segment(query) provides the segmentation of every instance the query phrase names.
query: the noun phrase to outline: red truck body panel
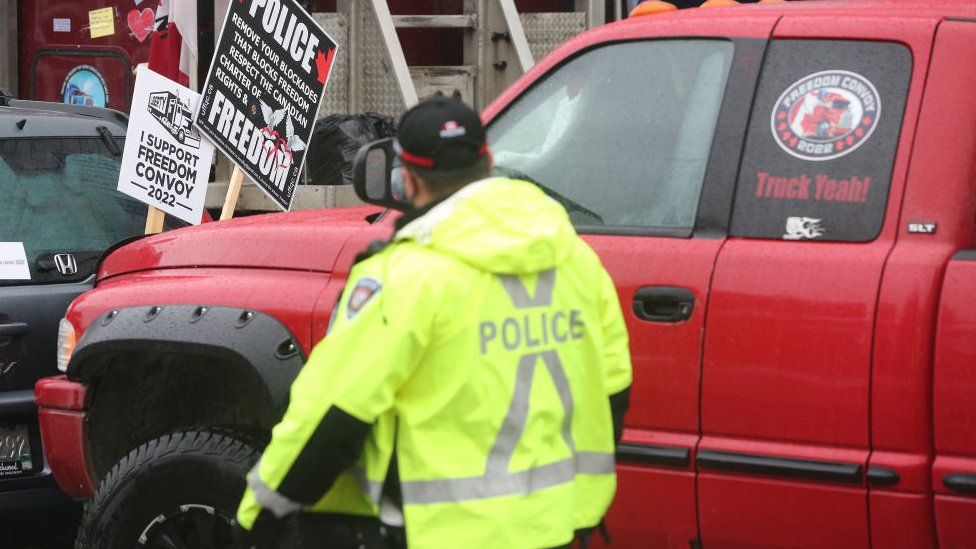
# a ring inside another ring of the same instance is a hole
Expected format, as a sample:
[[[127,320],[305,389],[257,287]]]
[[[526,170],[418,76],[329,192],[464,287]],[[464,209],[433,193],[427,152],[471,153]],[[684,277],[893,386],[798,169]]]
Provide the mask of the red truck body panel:
[[[371,240],[389,237],[392,217],[370,226],[365,217],[382,211],[372,206],[244,218],[225,223],[217,238],[208,238],[191,227],[180,230],[187,238],[174,238],[174,232],[148,237],[128,245],[123,253],[109,256],[99,270],[98,292],[87,292],[74,301],[65,315],[81,334],[103,312],[124,307],[182,303],[240,307],[266,312],[282,322],[291,332],[306,357],[324,335],[329,316],[355,255]],[[62,489],[71,497],[91,498],[97,486],[90,466],[86,409],[91,395],[88,385],[61,377],[44,379],[35,387],[42,433],[49,463]],[[337,282],[330,282],[330,272],[338,257],[341,265]],[[317,315],[312,313],[318,302],[327,303]],[[325,321],[317,323],[313,332],[312,316]],[[274,253],[287,247],[292,253]],[[267,231],[269,221],[276,229]]]
[[[692,11],[635,19],[595,29],[563,45],[529,71],[481,114],[488,124],[535,83],[581,51],[612,41],[675,37],[743,38],[759,41],[796,39],[869,40],[902,44],[911,54],[910,80],[891,175],[886,214],[878,237],[868,242],[795,242],[739,237],[682,238],[610,234],[583,234],[614,278],[631,338],[635,382],[623,440],[626,445],[678,453],[670,464],[623,461],[618,467],[618,493],[607,520],[618,547],[874,547],[965,547],[976,537],[976,498],[944,485],[946,475],[976,473],[976,358],[972,343],[976,334],[976,256],[950,257],[976,244],[976,95],[976,22],[947,20],[947,16],[976,18],[974,4],[948,1],[920,4],[822,2]],[[390,236],[392,214],[370,225],[365,217],[380,210],[364,208],[257,217],[173,232],[133,243],[104,262],[97,288],[74,302],[67,316],[79,330],[111,308],[174,303],[236,306],[263,311],[287,325],[306,353],[325,333],[331,312],[355,257],[371,240]],[[72,383],[83,397],[84,384],[58,379],[37,385],[45,445],[57,448],[52,467],[71,495],[87,498],[93,490],[85,458],[83,409],[64,392]],[[701,453],[761,456],[845,468],[849,481],[832,482],[700,467]],[[646,285],[687,287],[696,299],[690,319],[676,324],[646,322],[634,313],[635,292]],[[937,223],[934,233],[910,233],[909,223]]]
[[[712,312],[708,322],[702,390],[702,449],[867,465],[871,447],[871,364],[877,300],[887,257],[895,244],[899,216],[887,215],[879,237],[867,243],[809,243],[801,247],[782,242],[730,238],[719,258],[712,287]],[[770,546],[787,546],[798,542],[803,546],[866,546],[870,537],[866,485],[845,487],[827,484],[758,482],[738,474],[701,473],[698,484],[701,500],[710,502],[700,508],[702,543],[707,546],[746,547],[761,539]],[[775,29],[774,38],[848,38],[901,42],[911,49],[913,68],[888,199],[888,212],[896,211],[901,202],[932,40],[939,19],[923,17],[900,18],[895,13],[885,18],[887,25],[872,25],[874,15],[845,15],[784,16]],[[914,524],[930,522],[927,515],[916,515]]]
[[[935,493],[935,513],[939,539],[945,547],[964,547],[973,543],[973,519],[976,515],[976,497],[962,497],[948,488],[944,481],[951,475],[968,472],[972,478],[973,489],[972,494],[976,492],[976,457],[976,345],[976,294],[972,291],[976,284],[976,252],[970,251],[958,255],[948,266],[943,283],[936,341],[934,385],[934,439],[936,456],[932,468],[932,489]]]
[[[873,541],[887,547],[934,547],[935,527],[929,493],[932,452],[932,406],[939,393],[932,393],[933,352],[938,301],[945,264],[956,250],[973,246],[973,221],[976,217],[976,188],[973,184],[974,153],[973,128],[976,123],[976,104],[971,98],[975,67],[976,24],[943,20],[937,31],[900,217],[898,242],[887,262],[879,299],[872,377],[872,453],[870,465],[887,467],[898,471],[902,479],[896,486],[876,488],[869,493]],[[936,235],[912,234],[905,230],[908,224],[939,219]],[[959,546],[939,537],[944,547]],[[955,383],[969,383],[962,376]],[[969,529],[970,544],[975,530]],[[976,515],[970,515],[969,522],[976,520]]]
[[[715,239],[687,241],[665,238],[586,235],[586,239],[597,253],[616,283],[631,340],[633,371],[632,395],[641,395],[632,399],[626,422],[625,442],[680,448],[695,448],[699,437],[699,371],[711,270],[723,240]],[[694,495],[695,477],[691,466],[663,468],[624,467],[618,482],[617,502],[607,519],[614,529],[614,538],[629,543],[644,541],[653,546],[671,545],[678,537],[695,536],[697,525]],[[652,283],[663,286],[680,286],[690,289],[696,298],[696,306],[689,321],[671,325],[646,322],[634,316],[632,297],[638,288]],[[662,258],[679,256],[682,261],[665,263]],[[656,494],[654,498],[647,498],[648,490]]]
[[[124,254],[114,254],[107,257],[99,269],[98,278],[102,280],[122,274],[152,269],[165,269],[185,267],[225,267],[251,269],[272,269],[327,272],[332,270],[334,263],[348,236],[366,229],[369,225],[366,216],[382,211],[374,206],[320,211],[295,212],[283,215],[273,214],[242,218],[221,226],[222,230],[214,231],[203,225],[185,228],[178,233],[165,233],[140,240],[128,245]],[[329,232],[329,238],[322,239],[323,229]]]
[[[35,387],[36,399],[46,405],[39,417],[43,436],[55,442],[52,446],[45,445],[45,453],[50,469],[59,471],[57,481],[66,494],[73,497],[89,497],[94,493],[96,486],[88,466],[90,462],[87,451],[85,412],[91,392],[87,385],[71,381],[64,376],[41,379]]]

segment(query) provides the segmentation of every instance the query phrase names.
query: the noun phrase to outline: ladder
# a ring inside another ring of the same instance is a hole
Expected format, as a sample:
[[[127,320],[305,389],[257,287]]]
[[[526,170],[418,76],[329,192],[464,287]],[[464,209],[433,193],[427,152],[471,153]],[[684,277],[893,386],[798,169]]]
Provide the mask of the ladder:
[[[374,112],[395,117],[420,100],[435,95],[453,96],[480,110],[533,65],[557,46],[583,30],[605,23],[604,0],[574,0],[575,12],[519,14],[514,0],[464,0],[462,13],[446,15],[392,15],[387,0],[339,0],[336,13],[315,13],[315,17],[341,45],[327,93],[319,116],[336,113]],[[463,29],[463,64],[455,66],[408,66],[396,29]]]

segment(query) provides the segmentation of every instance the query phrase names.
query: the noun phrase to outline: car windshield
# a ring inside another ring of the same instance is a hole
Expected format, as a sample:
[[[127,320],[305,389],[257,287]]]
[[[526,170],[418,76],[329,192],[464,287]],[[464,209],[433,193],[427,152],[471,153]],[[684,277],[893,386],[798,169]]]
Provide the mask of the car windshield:
[[[533,182],[566,207],[576,226],[611,226],[680,229],[692,227],[734,46],[722,40],[661,40],[611,44],[584,53],[565,63],[528,91],[490,124],[489,131],[497,174]]]
[[[121,157],[112,155],[100,138],[0,139],[0,242],[23,242],[29,262],[33,262],[39,254],[47,252],[100,252],[117,241],[144,232],[146,206],[116,191]]]

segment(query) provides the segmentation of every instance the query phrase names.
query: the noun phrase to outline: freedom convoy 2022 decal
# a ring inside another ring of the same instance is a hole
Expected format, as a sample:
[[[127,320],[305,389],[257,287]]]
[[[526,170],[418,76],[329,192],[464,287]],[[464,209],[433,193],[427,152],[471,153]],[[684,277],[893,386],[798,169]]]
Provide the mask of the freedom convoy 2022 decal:
[[[289,209],[300,174],[307,147],[337,49],[337,44],[295,0],[246,0],[231,1],[202,95],[202,100],[194,121],[203,133],[283,209]]]
[[[853,151],[870,137],[878,123],[881,107],[879,95],[873,84],[864,77],[853,72],[836,70],[814,73],[799,80],[787,88],[776,102],[771,118],[771,129],[777,143],[789,154],[805,160],[818,161],[838,158]]]
[[[857,73],[839,70],[827,70],[807,75],[790,85],[775,102],[770,121],[774,140],[784,151],[797,158],[808,161],[821,161],[837,159],[854,151],[869,138],[878,124],[881,106],[879,93],[871,82]],[[866,203],[872,178],[855,176],[838,180],[824,174],[778,177],[766,172],[758,172],[756,196],[834,202]],[[826,235],[821,218],[788,216],[782,238],[788,240],[814,239]]]

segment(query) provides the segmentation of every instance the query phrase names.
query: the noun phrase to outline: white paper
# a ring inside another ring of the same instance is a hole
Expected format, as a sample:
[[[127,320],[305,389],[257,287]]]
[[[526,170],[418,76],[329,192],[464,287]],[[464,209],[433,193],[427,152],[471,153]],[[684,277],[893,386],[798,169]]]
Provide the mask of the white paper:
[[[31,276],[24,246],[22,242],[0,242],[0,280],[30,280]]]
[[[53,32],[71,32],[71,18],[53,18]]]
[[[200,98],[198,94],[144,67],[140,67],[137,75],[118,186],[120,192],[192,224],[199,224],[202,218],[211,163],[214,155],[214,146],[207,140],[202,138],[190,120]]]

